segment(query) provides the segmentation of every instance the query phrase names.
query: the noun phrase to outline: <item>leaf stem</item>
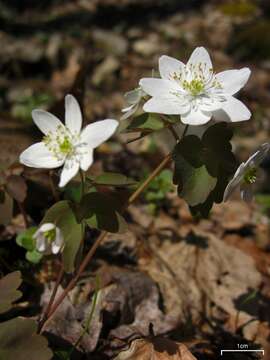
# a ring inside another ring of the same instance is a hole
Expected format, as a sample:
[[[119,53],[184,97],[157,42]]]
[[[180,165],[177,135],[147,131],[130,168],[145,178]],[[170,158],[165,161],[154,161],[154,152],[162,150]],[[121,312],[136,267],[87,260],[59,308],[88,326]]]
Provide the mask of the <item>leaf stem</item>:
[[[79,172],[81,181],[81,197],[83,197],[85,193],[85,177],[84,173],[80,168]]]
[[[42,331],[47,322],[54,313],[65,298],[69,292],[76,284],[81,275],[91,260],[95,253],[97,249],[102,242],[104,240],[108,233],[107,231],[102,231],[90,249],[79,267],[77,272],[74,276],[70,281],[67,286],[62,293],[56,300],[55,302],[50,308],[39,332],[43,332]],[[131,196],[128,200],[126,208],[138,198],[140,194],[144,191],[149,184],[162,170],[172,159],[172,155],[173,154],[169,153],[147,178]]]
[[[42,330],[43,326],[45,323],[49,314],[54,301],[55,297],[57,293],[58,288],[62,280],[64,274],[64,270],[63,261],[61,263],[61,268],[58,274],[57,279],[54,286],[49,302],[40,321],[38,325],[38,332],[39,334]]]
[[[59,196],[54,183],[53,176],[53,170],[52,170],[50,171],[49,172],[49,180],[50,186],[54,199],[56,202],[59,201]]]
[[[186,136],[189,126],[188,124],[187,124],[184,129],[184,131],[182,135],[182,138]]]

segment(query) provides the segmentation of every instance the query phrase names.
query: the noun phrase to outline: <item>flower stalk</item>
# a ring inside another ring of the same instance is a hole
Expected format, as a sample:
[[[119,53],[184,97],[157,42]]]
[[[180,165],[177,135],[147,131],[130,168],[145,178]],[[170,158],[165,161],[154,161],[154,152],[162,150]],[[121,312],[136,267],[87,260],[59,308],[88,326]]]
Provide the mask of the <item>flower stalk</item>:
[[[45,312],[41,325],[39,327],[39,333],[42,332],[47,322],[52,316],[68,294],[76,284],[84,270],[90,262],[94,255],[97,249],[102,242],[104,240],[108,233],[107,231],[102,231],[90,249],[80,265],[77,272],[74,276],[70,281],[67,286],[62,293],[54,303],[50,300],[51,306],[50,304],[49,311]],[[144,191],[151,182],[165,167],[172,159],[172,155],[170,152],[153,171],[147,178],[130,197],[127,202],[125,209],[127,209],[129,205],[133,203]],[[53,294],[55,298],[55,294]]]

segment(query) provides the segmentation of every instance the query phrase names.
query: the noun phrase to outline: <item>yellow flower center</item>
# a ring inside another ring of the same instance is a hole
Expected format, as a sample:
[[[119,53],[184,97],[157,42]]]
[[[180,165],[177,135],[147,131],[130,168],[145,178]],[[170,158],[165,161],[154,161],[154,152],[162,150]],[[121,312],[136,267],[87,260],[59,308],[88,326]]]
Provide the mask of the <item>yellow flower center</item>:
[[[196,96],[202,93],[204,89],[204,83],[202,80],[194,79],[189,82],[185,80],[183,82],[183,88],[188,91],[189,91],[192,96]]]
[[[67,136],[65,136],[63,140],[59,145],[60,152],[64,154],[65,155],[66,155],[72,152],[73,148],[73,146],[71,142],[69,137]]]
[[[251,168],[247,170],[244,176],[244,182],[247,184],[252,184],[256,182],[257,174],[257,169],[255,168]]]
[[[45,232],[44,233],[44,237],[49,241],[47,242],[51,243],[55,240],[56,236],[56,229],[54,228],[50,230],[49,230]]]

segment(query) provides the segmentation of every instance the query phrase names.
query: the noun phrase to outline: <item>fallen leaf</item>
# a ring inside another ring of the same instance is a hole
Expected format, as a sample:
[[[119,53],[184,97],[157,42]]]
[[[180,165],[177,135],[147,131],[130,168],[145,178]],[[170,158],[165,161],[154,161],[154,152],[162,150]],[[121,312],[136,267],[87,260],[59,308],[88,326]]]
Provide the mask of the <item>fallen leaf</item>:
[[[165,338],[159,337],[155,337],[148,339],[140,339],[133,341],[129,349],[125,351],[119,353],[115,360],[197,360],[190,352],[185,345]]]
[[[31,319],[18,317],[14,319],[4,322],[0,324],[0,359],[7,360],[26,360],[50,360],[53,354],[47,345],[47,340],[42,336],[36,334],[37,330],[37,325],[35,321]]]
[[[12,306],[12,303],[18,299],[22,296],[21,292],[17,290],[18,288],[21,284],[22,280],[20,271],[17,271],[10,273],[2,278],[0,280],[0,295],[1,293],[0,302],[0,314],[5,312],[9,310]]]

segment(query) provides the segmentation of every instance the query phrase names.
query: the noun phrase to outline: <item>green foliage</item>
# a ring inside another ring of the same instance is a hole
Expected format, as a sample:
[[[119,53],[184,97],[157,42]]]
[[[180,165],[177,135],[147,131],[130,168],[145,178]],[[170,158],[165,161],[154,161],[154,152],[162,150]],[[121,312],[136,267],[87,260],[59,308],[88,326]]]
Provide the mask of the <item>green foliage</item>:
[[[135,185],[136,181],[124,175],[117,173],[110,172],[106,172],[102,174],[95,177],[89,178],[90,183],[94,184],[95,185],[114,186],[120,186],[120,187],[124,186],[128,186]]]
[[[7,360],[26,360],[37,360],[35,359],[44,360],[50,360],[53,354],[47,345],[47,340],[42,336],[36,334],[37,330],[37,325],[35,320],[20,317],[4,322],[0,324],[0,359]]]
[[[69,183],[64,189],[64,198],[68,200],[75,203],[79,203],[81,199],[82,195],[82,184],[80,183],[74,184],[76,183]]]
[[[63,256],[64,268],[66,272],[72,272],[74,269],[74,264],[77,253],[83,236],[83,232],[82,225],[77,222],[75,215],[68,201],[63,200],[58,202],[51,207],[46,213],[41,223],[53,223],[60,228],[63,234],[65,244],[63,252]]]
[[[95,192],[92,192],[87,194],[83,197],[81,203],[76,207],[76,211],[77,220],[80,222],[84,220],[88,226],[113,233],[118,232],[123,232],[127,230],[127,225],[124,219],[121,214],[122,205],[122,201],[116,196],[112,194]]]
[[[132,118],[127,119],[121,122],[120,127],[121,128],[117,131],[128,132],[140,131],[143,133],[151,132],[159,130],[161,130],[165,125],[164,121],[158,116],[160,115],[149,113],[144,113],[142,114]]]
[[[11,273],[10,273],[2,278],[0,280],[0,295],[1,293],[0,302],[0,314],[1,314],[8,311],[12,307],[12,303],[18,299],[22,296],[21,292],[17,290],[19,286],[20,286],[22,282],[21,275],[20,271],[16,271]]]
[[[149,202],[152,202],[157,203],[165,199],[167,193],[173,190],[172,181],[172,173],[169,169],[165,169],[150,183],[144,194],[145,200]]]
[[[37,229],[37,227],[31,227],[17,235],[16,239],[16,243],[20,246],[26,249],[27,251],[25,256],[28,261],[35,264],[39,263],[43,256],[41,253],[36,250],[36,242],[33,236]]]
[[[236,162],[233,154],[231,150],[230,140],[232,136],[232,132],[226,123],[219,123],[208,128],[201,139],[194,135],[190,135],[183,138],[175,147],[173,156],[175,163],[174,182],[178,187],[178,194],[186,200],[190,207],[193,214],[201,216],[207,216],[214,203],[218,203],[222,201],[225,188],[231,175],[235,172]]]
[[[40,108],[45,106],[49,106],[53,103],[54,99],[55,98],[51,95],[47,93],[40,93],[38,94],[34,94],[31,96],[25,95],[18,99],[12,109],[12,115],[30,123],[30,122],[32,118],[31,114],[32,110],[36,108]]]

